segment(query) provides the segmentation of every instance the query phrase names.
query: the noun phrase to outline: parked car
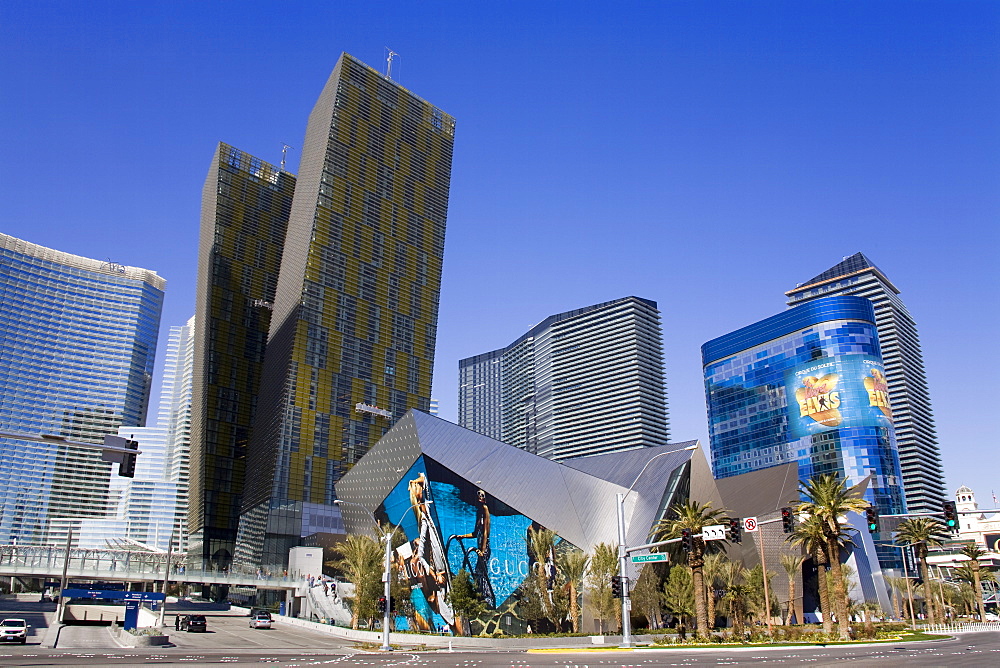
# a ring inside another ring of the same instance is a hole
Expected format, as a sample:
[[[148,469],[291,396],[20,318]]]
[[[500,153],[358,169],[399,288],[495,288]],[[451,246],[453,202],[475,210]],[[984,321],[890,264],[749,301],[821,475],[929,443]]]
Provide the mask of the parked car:
[[[199,632],[207,632],[207,622],[204,615],[186,615],[181,618],[179,624],[179,630],[190,632],[196,631]]]
[[[269,613],[265,612],[261,612],[250,619],[249,626],[250,628],[261,629],[259,628],[270,629],[272,625],[272,619]]]
[[[992,613],[985,613],[984,621],[996,622],[1000,621],[1000,617],[996,614]]]
[[[25,645],[27,637],[27,629],[30,627],[24,619],[14,618],[8,618],[0,621],[0,642],[19,642]]]

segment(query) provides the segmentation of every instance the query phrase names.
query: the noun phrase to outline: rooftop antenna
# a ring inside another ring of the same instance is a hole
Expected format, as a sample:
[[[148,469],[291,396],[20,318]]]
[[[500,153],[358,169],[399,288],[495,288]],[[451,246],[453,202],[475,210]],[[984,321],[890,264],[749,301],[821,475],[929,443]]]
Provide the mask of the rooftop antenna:
[[[285,169],[286,164],[287,150],[295,148],[287,144],[282,143],[282,157],[280,165],[281,172],[287,171]]]
[[[399,54],[395,52],[390,48],[386,47],[388,53],[387,58],[387,65],[386,78],[391,80],[391,70],[393,58],[398,56]]]

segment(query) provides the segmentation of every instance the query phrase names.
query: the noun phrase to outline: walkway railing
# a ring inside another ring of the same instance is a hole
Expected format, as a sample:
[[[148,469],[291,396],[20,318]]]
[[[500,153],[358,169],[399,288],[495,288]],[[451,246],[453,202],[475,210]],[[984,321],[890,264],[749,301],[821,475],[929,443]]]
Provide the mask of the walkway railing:
[[[964,632],[987,631],[1000,631],[1000,622],[962,622],[947,624],[938,624],[918,625],[919,630],[929,633],[946,632],[957,633]]]
[[[167,567],[167,557],[165,553],[108,549],[92,549],[70,548],[66,574],[73,578],[113,581],[139,581],[162,580]],[[256,586],[260,588],[290,589],[301,585],[302,579],[284,575],[273,575],[260,571],[252,573],[226,569],[190,569],[185,564],[185,555],[175,553],[170,560],[170,580],[176,582]],[[0,549],[0,575],[7,576],[60,578],[66,561],[66,551],[64,547],[2,545]]]

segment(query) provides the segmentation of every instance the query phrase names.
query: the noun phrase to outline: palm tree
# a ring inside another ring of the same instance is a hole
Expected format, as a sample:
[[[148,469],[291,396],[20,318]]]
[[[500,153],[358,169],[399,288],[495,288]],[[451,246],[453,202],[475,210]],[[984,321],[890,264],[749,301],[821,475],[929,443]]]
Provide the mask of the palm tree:
[[[361,618],[369,619],[374,617],[376,610],[375,602],[382,571],[383,549],[375,539],[366,535],[352,534],[333,549],[340,557],[334,561],[334,566],[344,573],[348,580],[354,584],[355,588],[352,610],[352,628],[357,629]]]
[[[551,562],[554,567],[554,549],[555,533],[543,527],[529,531],[530,543],[529,547],[535,556],[534,571],[541,606],[544,616],[557,626],[558,621],[553,613],[553,602],[548,594],[549,590],[549,575],[547,568]]]
[[[707,617],[710,629],[715,628],[716,612],[716,601],[715,588],[716,582],[721,575],[728,558],[723,552],[714,552],[706,556],[704,560],[703,573],[706,589],[706,597]]]
[[[742,640],[744,626],[750,613],[754,591],[753,587],[747,582],[749,571],[739,562],[730,561],[725,564],[720,577],[724,591],[723,595],[720,600],[720,607],[733,624],[733,634]]]
[[[574,634],[579,632],[580,615],[579,596],[589,563],[589,557],[581,550],[575,549],[559,555],[559,567],[569,586],[570,602],[570,615]]]
[[[978,560],[987,554],[986,551],[982,550],[975,542],[971,542],[962,548],[961,553],[969,559],[968,563],[969,569],[973,575],[972,587],[976,598],[980,621],[985,621],[985,609],[982,591],[982,586],[980,572],[981,566]]]
[[[826,546],[835,587],[837,592],[834,604],[837,608],[841,640],[850,640],[847,593],[841,573],[840,553],[843,546],[850,542],[844,531],[840,520],[849,512],[860,512],[871,506],[868,502],[853,493],[847,486],[846,481],[833,474],[823,474],[816,478],[811,479],[800,485],[800,492],[806,500],[798,505],[798,512],[817,516],[823,524],[826,541]]]
[[[906,582],[906,578],[895,576],[886,576],[885,581],[889,584],[891,593],[893,600],[893,606],[899,619],[905,619],[907,615],[903,601],[905,600]]]
[[[711,503],[701,504],[696,501],[675,503],[671,508],[668,517],[660,521],[653,531],[661,540],[680,537],[684,529],[689,530],[692,537],[690,550],[687,554],[687,565],[691,568],[694,588],[697,625],[697,636],[707,639],[710,629],[707,610],[703,569],[706,552],[723,548],[709,546],[718,545],[719,541],[705,542],[701,537],[694,537],[702,532],[703,527],[722,523],[725,511],[721,509],[711,509]]]
[[[818,583],[818,591],[824,634],[831,635],[833,631],[833,612],[830,608],[827,566],[829,562],[824,525],[817,516],[810,516],[795,527],[794,531],[788,538],[794,545],[801,545],[812,558],[817,567]]]
[[[926,586],[929,582],[928,567],[927,559],[929,546],[940,545],[941,526],[937,521],[926,517],[915,517],[905,519],[898,525],[895,540],[898,545],[912,545],[914,552],[919,564],[921,577]],[[937,623],[936,606],[934,602],[934,595],[925,596],[925,601],[928,608],[928,615],[932,623]]]
[[[800,574],[805,557],[801,555],[787,554],[780,555],[781,565],[785,571],[788,579],[788,607],[785,621],[785,625],[791,625],[794,611],[795,589],[795,582],[796,576]]]

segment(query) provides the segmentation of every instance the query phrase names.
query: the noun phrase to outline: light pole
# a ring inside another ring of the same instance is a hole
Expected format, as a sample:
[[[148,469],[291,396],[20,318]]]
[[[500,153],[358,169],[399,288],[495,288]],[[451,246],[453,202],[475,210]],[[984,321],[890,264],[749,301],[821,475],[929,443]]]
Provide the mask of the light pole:
[[[659,453],[648,460],[625,492],[616,494],[616,502],[619,551],[619,574],[622,590],[622,648],[631,648],[631,636],[630,615],[631,605],[626,577],[627,557],[626,532],[624,506],[625,499],[631,492],[634,486],[652,462],[660,457],[684,451],[692,451],[699,448],[699,443],[693,445],[666,452]]]
[[[416,508],[417,504],[410,505],[400,517],[391,532],[383,531],[371,510],[358,503],[338,499],[333,502],[338,505],[349,505],[361,508],[368,514],[376,528],[380,533],[385,544],[383,577],[385,605],[383,616],[383,628],[382,632],[383,642],[381,649],[385,651],[393,651],[390,642],[389,627],[391,611],[391,572],[392,540],[402,521],[408,511]],[[429,506],[434,501],[426,500],[422,503]]]

